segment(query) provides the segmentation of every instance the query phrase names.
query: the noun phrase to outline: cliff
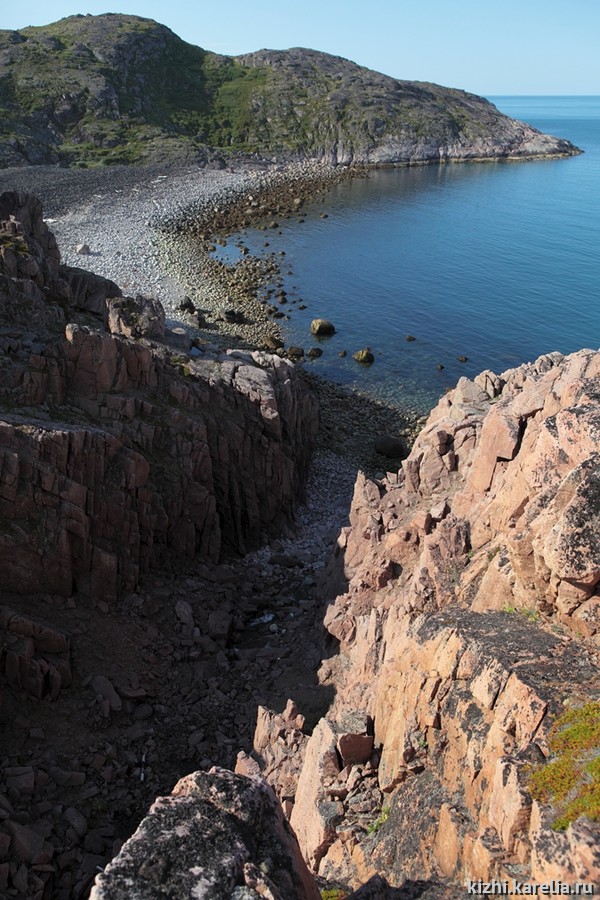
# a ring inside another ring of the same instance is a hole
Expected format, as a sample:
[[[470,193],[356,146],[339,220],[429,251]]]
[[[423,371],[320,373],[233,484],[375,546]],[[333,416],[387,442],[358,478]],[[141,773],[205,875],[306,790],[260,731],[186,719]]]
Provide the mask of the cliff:
[[[477,884],[498,881],[507,893],[574,892],[592,893],[600,880],[599,822],[597,761],[600,748],[597,489],[600,353],[585,350],[567,357],[554,353],[498,376],[488,370],[471,382],[465,378],[435,407],[402,468],[376,483],[358,474],[348,528],[343,529],[321,583],[321,597],[329,596],[324,623],[331,637],[320,670],[320,682],[336,692],[329,710],[309,735],[299,708],[290,700],[282,714],[260,707],[251,756],[240,751],[235,771],[255,785],[260,774],[275,790],[311,871],[325,884],[340,886],[339,897],[405,900],[416,897],[456,898],[486,890]],[[151,822],[99,880],[103,898],[120,897],[118,875],[124,872],[138,891],[134,860],[150,846],[143,841]],[[289,888],[288,897],[305,896]]]
[[[185,334],[164,329],[164,312],[156,300],[122,297],[118,286],[79,270],[61,268],[56,242],[43,221],[40,203],[28,195],[4,194],[0,197],[0,495],[0,562],[5,592],[101,595],[109,602],[135,587],[149,567],[173,567],[179,559],[217,561],[223,556],[245,553],[288,527],[301,491],[317,424],[315,400],[298,383],[291,363],[260,353],[203,351],[201,347],[191,348]]]
[[[339,643],[339,653],[322,663],[321,680],[336,687],[334,704],[297,759],[295,804],[290,815],[305,855],[318,873],[356,885],[378,870],[394,884],[417,877],[534,882],[599,883],[597,777],[589,767],[599,751],[598,586],[598,379],[600,353],[585,350],[567,357],[554,353],[498,376],[485,371],[472,382],[464,378],[434,409],[401,470],[376,483],[358,475],[349,526],[342,533],[323,588],[338,594],[325,613],[325,627]],[[373,752],[345,769],[341,741],[351,716],[358,734],[372,733]]]
[[[162,25],[132,15],[71,16],[50,25],[0,33],[0,167],[55,163],[83,165],[205,160],[237,153],[288,158],[313,157],[336,163],[400,164],[572,154],[580,151],[567,141],[550,137],[505,116],[484,98],[433,84],[393,79],[341,58],[307,49],[267,50],[229,58],[187,44]]]

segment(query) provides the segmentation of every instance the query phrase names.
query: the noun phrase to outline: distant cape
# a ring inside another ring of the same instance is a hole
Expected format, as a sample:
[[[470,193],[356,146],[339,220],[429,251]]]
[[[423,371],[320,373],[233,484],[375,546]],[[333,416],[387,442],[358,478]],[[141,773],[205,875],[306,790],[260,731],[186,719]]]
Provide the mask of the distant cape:
[[[50,25],[0,33],[0,167],[42,164],[81,165],[164,162],[199,162],[236,156],[287,159],[316,158],[336,164],[407,165],[453,161],[573,155],[579,151],[570,142],[543,134],[532,127],[504,116],[488,100],[465,92],[428,83],[397,80],[335,56],[307,49],[264,50],[236,57],[222,56],[184,42],[166,27],[148,19],[116,14],[70,16]]]

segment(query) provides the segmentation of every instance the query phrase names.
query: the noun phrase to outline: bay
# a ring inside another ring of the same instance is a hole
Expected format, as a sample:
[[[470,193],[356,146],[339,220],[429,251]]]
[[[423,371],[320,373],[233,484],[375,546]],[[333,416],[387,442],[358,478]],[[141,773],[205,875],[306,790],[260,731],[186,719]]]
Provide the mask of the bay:
[[[336,186],[323,200],[303,208],[304,223],[290,220],[279,234],[268,232],[269,248],[264,249],[265,231],[251,230],[241,238],[254,254],[284,251],[283,273],[288,299],[308,304],[303,312],[292,306],[290,321],[284,324],[286,342],[307,348],[317,343],[309,334],[310,320],[320,316],[334,321],[337,334],[319,342],[324,355],[308,364],[316,373],[391,404],[425,413],[462,374],[472,377],[484,368],[499,372],[553,350],[565,353],[600,345],[600,97],[492,97],[500,111],[571,141],[586,152],[569,159],[448,165],[373,171],[367,177]],[[354,361],[351,353],[367,345],[375,353],[375,363],[367,369]],[[231,241],[224,255],[236,256]]]

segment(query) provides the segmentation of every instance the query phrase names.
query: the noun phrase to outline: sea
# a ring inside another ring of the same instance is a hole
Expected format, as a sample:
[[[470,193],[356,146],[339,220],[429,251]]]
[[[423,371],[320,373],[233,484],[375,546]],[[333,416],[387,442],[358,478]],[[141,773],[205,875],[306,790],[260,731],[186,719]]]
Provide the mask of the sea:
[[[287,344],[322,348],[322,356],[304,364],[319,375],[394,406],[424,414],[462,375],[472,377],[486,368],[498,373],[556,349],[563,353],[600,346],[600,96],[498,96],[488,98],[504,113],[551,134],[566,138],[585,152],[568,159],[442,165],[372,171],[367,178],[343,183],[301,211],[305,222],[289,220],[277,234],[261,231],[249,230],[240,239],[255,254],[283,252],[282,271],[291,319],[282,321]],[[310,336],[310,321],[318,316],[333,321],[337,333],[318,341]],[[351,358],[354,351],[369,346],[376,360],[367,368]],[[238,252],[233,239],[222,253],[232,260]]]

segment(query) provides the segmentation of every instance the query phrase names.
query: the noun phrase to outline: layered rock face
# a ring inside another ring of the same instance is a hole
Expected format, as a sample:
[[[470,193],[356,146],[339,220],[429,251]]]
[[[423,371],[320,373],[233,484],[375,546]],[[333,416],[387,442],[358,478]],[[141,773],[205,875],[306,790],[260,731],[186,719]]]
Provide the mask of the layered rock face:
[[[334,704],[308,736],[300,710],[292,700],[281,714],[260,708],[252,754],[239,753],[236,771],[255,785],[260,774],[275,790],[311,871],[329,884],[344,885],[357,898],[462,897],[466,885],[496,881],[517,893],[531,893],[554,880],[554,892],[576,885],[596,886],[600,878],[599,825],[582,816],[563,831],[553,829],[553,806],[532,797],[529,775],[552,757],[552,725],[565,710],[600,696],[594,558],[598,541],[595,493],[598,352],[582,351],[567,358],[555,353],[499,376],[487,371],[472,382],[465,379],[437,405],[401,470],[378,482],[357,478],[349,528],[344,529],[321,587],[336,596],[326,609],[325,625],[340,647],[321,664],[320,681],[335,688]],[[135,872],[128,845],[113,865],[115,875]],[[103,897],[119,897],[121,886],[110,870]],[[147,828],[133,838],[148,850],[151,835]],[[170,821],[157,839],[170,841],[176,831]],[[141,890],[139,870],[130,889]]]
[[[116,285],[81,271],[61,268],[55,241],[43,221],[40,204],[28,195],[6,194],[0,198],[0,344],[4,352],[0,360],[0,562],[5,590],[16,592],[48,592],[68,596],[75,591],[113,599],[136,585],[141,574],[151,566],[168,565],[178,558],[214,561],[229,553],[243,553],[282,531],[290,522],[300,493],[317,424],[315,402],[296,380],[292,364],[260,353],[193,351],[193,356],[175,345],[179,336],[164,331],[164,313],[157,302],[122,297]]]
[[[255,754],[269,780],[284,793],[272,760],[274,751],[285,766],[285,795],[305,858],[319,874],[356,887],[378,871],[394,885],[417,879],[550,881],[597,883],[600,878],[599,827],[581,818],[561,833],[552,829],[553,809],[530,796],[529,773],[553,755],[548,743],[553,721],[570,706],[576,707],[600,695],[598,660],[598,445],[600,353],[585,350],[566,358],[556,353],[498,376],[486,371],[472,382],[465,379],[435,407],[401,470],[376,483],[358,475],[349,525],[342,533],[322,589],[338,594],[325,613],[325,626],[340,644],[340,653],[321,664],[321,680],[335,687],[337,698],[310,738],[293,736],[298,751],[291,754],[275,733],[266,749],[264,739],[255,742]],[[361,759],[344,759],[349,717],[356,721],[352,741],[372,741],[374,749]]]

